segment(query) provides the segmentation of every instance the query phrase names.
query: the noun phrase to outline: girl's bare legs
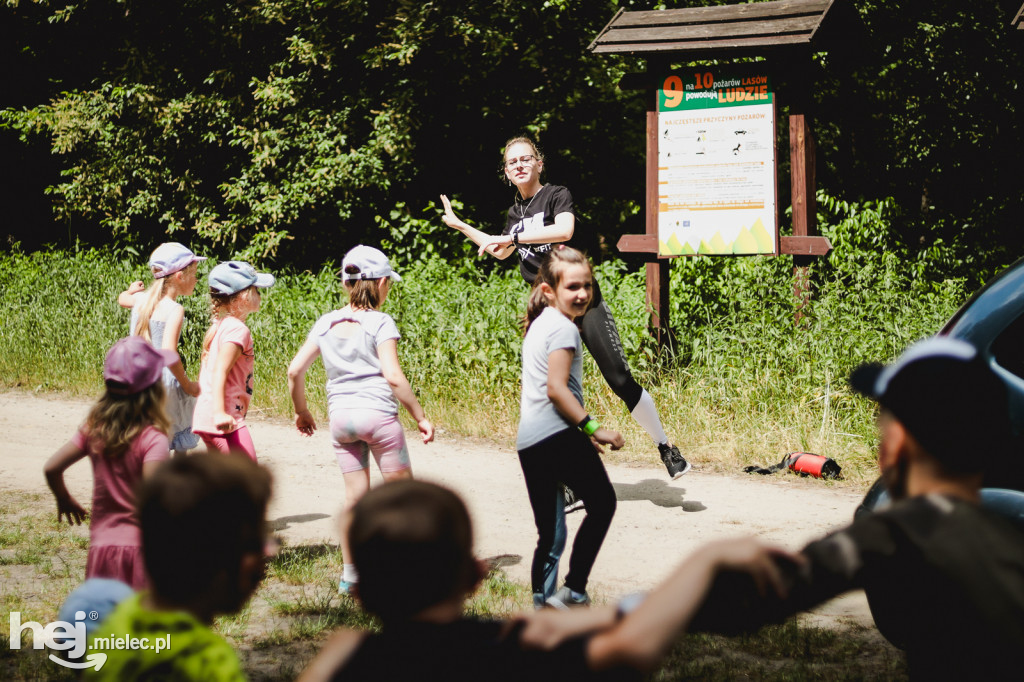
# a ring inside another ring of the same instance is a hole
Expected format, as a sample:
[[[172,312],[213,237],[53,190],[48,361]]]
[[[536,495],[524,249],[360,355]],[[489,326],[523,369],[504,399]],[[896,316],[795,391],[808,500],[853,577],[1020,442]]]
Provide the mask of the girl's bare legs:
[[[343,473],[346,493],[346,498],[340,522],[340,545],[344,561],[347,566],[352,564],[348,535],[350,523],[350,510],[369,489],[369,469],[365,468],[361,470]],[[346,593],[350,584],[357,581],[348,579],[354,576],[343,576],[338,590]]]
[[[347,564],[351,564],[348,536],[350,521],[350,510],[370,488],[369,468],[343,474],[346,491],[346,499],[340,525],[341,536],[340,545],[343,556],[343,561]],[[412,468],[408,468],[392,472],[382,472],[382,476],[385,482],[412,478]],[[343,576],[342,583],[350,583],[357,582]],[[346,587],[343,591],[347,591]]]

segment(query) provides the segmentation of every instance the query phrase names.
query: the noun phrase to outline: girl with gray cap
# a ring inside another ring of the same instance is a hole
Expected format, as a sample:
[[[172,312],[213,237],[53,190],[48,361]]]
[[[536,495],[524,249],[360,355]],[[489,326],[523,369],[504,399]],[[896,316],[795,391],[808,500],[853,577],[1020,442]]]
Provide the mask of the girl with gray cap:
[[[209,275],[212,323],[204,339],[199,381],[201,389],[193,417],[193,431],[201,437],[210,452],[241,453],[256,461],[255,448],[244,420],[253,394],[254,366],[254,344],[252,335],[245,323],[248,316],[259,309],[261,301],[260,289],[271,287],[275,281],[274,275],[257,272],[248,262],[230,261],[216,265]]]
[[[434,431],[399,364],[397,346],[400,335],[393,319],[379,310],[389,292],[391,280],[400,281],[400,276],[393,271],[385,254],[372,247],[360,245],[350,250],[343,259],[341,276],[348,295],[348,305],[324,315],[317,321],[288,368],[288,382],[295,413],[295,424],[301,435],[310,436],[316,430],[316,422],[307,405],[305,393],[305,374],[318,356],[322,358],[327,374],[327,390],[331,435],[336,456],[344,477],[346,493],[346,512],[343,516],[341,532],[344,571],[338,590],[346,594],[359,579],[348,546],[347,512],[369,489],[369,454],[373,455],[385,481],[412,478],[411,465],[403,429],[398,419],[398,402],[403,405],[416,422],[424,443],[433,441]]]

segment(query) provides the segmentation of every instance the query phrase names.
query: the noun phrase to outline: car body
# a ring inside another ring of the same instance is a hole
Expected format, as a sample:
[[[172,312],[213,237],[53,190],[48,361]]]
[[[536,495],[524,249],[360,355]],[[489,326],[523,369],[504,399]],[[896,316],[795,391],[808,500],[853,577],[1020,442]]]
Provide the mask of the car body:
[[[964,457],[989,457],[993,460],[986,470],[985,488],[1024,491],[1024,258],[1021,258],[994,277],[970,297],[937,334],[965,340],[975,346],[1008,388],[1011,421],[1017,433],[1016,445],[1011,453],[965,452]],[[871,511],[885,498],[884,489],[879,479],[869,490],[855,515]]]

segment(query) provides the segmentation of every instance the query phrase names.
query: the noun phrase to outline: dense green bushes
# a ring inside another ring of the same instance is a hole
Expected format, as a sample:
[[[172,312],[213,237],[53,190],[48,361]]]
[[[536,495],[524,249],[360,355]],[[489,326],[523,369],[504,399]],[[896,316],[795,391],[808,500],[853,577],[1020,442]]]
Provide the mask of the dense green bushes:
[[[873,430],[872,405],[847,391],[845,377],[861,361],[890,359],[913,340],[934,333],[967,295],[960,280],[936,281],[921,275],[928,264],[909,260],[898,244],[886,242],[887,205],[835,207],[838,213],[825,230],[838,248],[811,270],[814,293],[802,325],[795,325],[791,262],[789,258],[676,259],[671,272],[673,346],[662,353],[647,334],[642,272],[629,272],[620,261],[606,261],[595,268],[606,298],[616,313],[625,348],[638,379],[655,395],[670,435],[696,462],[733,469],[741,463],[770,461],[793,449],[807,449],[836,457],[855,477],[870,469]],[[435,253],[418,256],[413,243],[396,238],[391,245],[404,280],[393,288],[385,309],[397,319],[403,338],[399,348],[403,366],[434,420],[446,430],[512,442],[518,413],[520,317],[527,291],[513,266],[478,267],[468,254],[445,260]],[[99,389],[103,351],[127,330],[128,314],[116,305],[116,294],[131,280],[146,277],[139,258],[84,251],[26,254],[15,250],[0,257],[0,381],[7,386],[95,394]],[[268,416],[291,416],[284,369],[317,317],[340,302],[340,288],[332,264],[316,272],[284,272],[250,323],[257,345],[255,408]],[[653,462],[653,448],[588,360],[586,385],[588,408],[625,431],[629,443],[622,457]],[[180,348],[192,375],[198,371],[199,347],[206,324],[205,295],[185,299],[187,322]],[[317,362],[307,383],[314,406],[324,414],[323,371]]]

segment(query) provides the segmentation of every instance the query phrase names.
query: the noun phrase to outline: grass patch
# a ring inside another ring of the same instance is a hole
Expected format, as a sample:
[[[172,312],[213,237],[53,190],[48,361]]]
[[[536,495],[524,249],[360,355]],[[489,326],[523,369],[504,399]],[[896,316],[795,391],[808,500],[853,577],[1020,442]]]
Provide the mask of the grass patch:
[[[380,623],[362,611],[354,599],[336,592],[336,581],[342,567],[338,546],[326,542],[284,547],[268,564],[267,578],[240,613],[216,619],[214,627],[237,649],[248,677],[254,680],[292,680],[308,664],[333,629],[344,627],[377,631]],[[861,679],[877,677],[900,679],[906,675],[902,656],[882,641],[876,631],[857,629],[837,631],[800,627],[793,620],[783,625],[767,627],[752,635],[734,638],[700,635],[685,635],[652,680],[707,679]],[[87,528],[57,525],[49,496],[6,491],[0,504],[0,553],[7,558],[0,568],[0,599],[4,612],[21,611],[23,622],[31,619],[44,624],[54,620],[61,603],[82,580],[87,550]],[[531,609],[532,597],[529,587],[510,581],[500,569],[493,569],[467,604],[466,613],[483,618],[503,618]],[[45,652],[23,646],[32,636],[26,631],[22,650],[11,650],[6,630],[0,636],[0,680],[75,679],[71,672],[48,661]]]
[[[771,680],[812,680],[847,681],[871,679],[907,680],[905,656],[883,640],[876,631],[855,627],[839,630],[804,627],[791,620],[783,624],[767,626],[755,633],[731,638],[706,634],[687,634],[675,645],[661,668],[649,677],[652,682],[665,682],[695,679],[722,681],[742,679]]]

